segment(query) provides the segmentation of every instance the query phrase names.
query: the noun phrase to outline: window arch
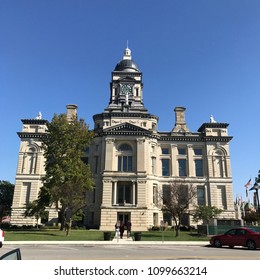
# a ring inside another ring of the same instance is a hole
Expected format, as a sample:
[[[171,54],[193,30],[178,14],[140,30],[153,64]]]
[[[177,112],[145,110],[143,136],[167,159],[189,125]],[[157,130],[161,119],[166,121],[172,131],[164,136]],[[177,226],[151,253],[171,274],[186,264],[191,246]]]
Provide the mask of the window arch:
[[[214,177],[225,177],[226,175],[226,157],[225,159],[226,152],[225,150],[218,148],[213,151],[213,163]]]
[[[37,159],[38,152],[38,148],[39,147],[30,145],[26,147],[23,154],[22,169],[22,173],[27,174],[34,174],[36,173]]]
[[[128,151],[132,152],[132,148],[129,144],[125,143],[123,144],[121,144],[118,149],[119,152],[128,152]]]

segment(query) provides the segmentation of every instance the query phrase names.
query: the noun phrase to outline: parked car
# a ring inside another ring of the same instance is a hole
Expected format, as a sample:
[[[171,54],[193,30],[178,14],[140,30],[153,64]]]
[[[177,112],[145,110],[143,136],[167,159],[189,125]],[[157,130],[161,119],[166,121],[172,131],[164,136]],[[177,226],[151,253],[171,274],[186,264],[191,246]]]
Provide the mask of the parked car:
[[[14,249],[8,252],[1,256],[0,255],[0,260],[19,260],[23,259],[21,257],[21,252],[19,248],[15,249]]]
[[[0,229],[0,249],[3,245],[4,239],[4,231]]]
[[[231,249],[235,246],[239,246],[246,247],[251,250],[253,249],[260,248],[260,232],[258,232],[254,229],[250,228],[241,227],[239,228],[234,228],[229,230],[223,234],[216,235],[211,237],[210,242],[211,245],[215,247],[219,248],[223,246],[229,246]]]

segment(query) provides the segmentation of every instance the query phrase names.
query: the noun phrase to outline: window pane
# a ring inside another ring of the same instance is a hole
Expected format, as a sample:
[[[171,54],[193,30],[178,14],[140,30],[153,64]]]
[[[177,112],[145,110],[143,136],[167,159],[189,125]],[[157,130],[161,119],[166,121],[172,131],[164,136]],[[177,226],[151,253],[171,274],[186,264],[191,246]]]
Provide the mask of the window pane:
[[[203,187],[197,187],[197,201],[198,205],[205,205],[205,188]]]
[[[196,176],[203,176],[203,163],[202,159],[197,159],[199,160],[195,160],[195,166],[196,172]]]
[[[132,151],[132,149],[130,145],[126,144],[122,144],[119,148],[118,151]]]
[[[162,159],[162,176],[167,176],[171,175],[169,173],[169,159]]]
[[[197,155],[202,155],[202,149],[196,148],[194,148],[194,154]]]
[[[118,158],[118,171],[122,171],[121,167],[122,165],[122,158],[120,155]]]
[[[118,203],[120,204],[124,202],[124,186],[120,186],[119,184],[118,189]]]
[[[186,149],[184,148],[178,148],[178,154],[181,155],[186,155]]]
[[[169,154],[169,149],[167,148],[162,148],[162,154]]]
[[[123,156],[123,171],[127,171],[127,156]]]
[[[125,201],[126,203],[130,203],[131,201],[131,189],[129,185],[127,186],[125,186]]]
[[[128,171],[132,171],[133,170],[132,167],[132,156],[128,156]]]
[[[179,176],[187,176],[186,167],[186,159],[180,159],[178,160],[179,166]]]

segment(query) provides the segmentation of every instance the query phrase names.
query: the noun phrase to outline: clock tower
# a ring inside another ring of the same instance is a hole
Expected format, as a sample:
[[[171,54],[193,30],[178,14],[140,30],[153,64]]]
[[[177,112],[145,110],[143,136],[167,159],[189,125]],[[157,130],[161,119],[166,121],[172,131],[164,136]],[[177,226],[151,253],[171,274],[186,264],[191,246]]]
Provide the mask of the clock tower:
[[[105,111],[114,112],[147,112],[143,104],[143,96],[142,89],[143,91],[142,75],[136,63],[132,60],[131,51],[128,47],[124,50],[123,58],[117,64],[112,74],[112,80],[110,86],[110,101],[108,106]]]

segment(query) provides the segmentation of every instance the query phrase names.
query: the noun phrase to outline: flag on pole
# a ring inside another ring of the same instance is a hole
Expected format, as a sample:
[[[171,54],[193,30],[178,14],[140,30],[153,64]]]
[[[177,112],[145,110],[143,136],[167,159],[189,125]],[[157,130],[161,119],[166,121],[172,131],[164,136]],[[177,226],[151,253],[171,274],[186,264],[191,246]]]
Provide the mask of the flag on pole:
[[[245,185],[246,189],[246,197],[248,197],[248,188],[251,184],[251,177]]]
[[[245,186],[247,189],[249,185],[250,187],[251,183],[251,177],[245,185]]]

